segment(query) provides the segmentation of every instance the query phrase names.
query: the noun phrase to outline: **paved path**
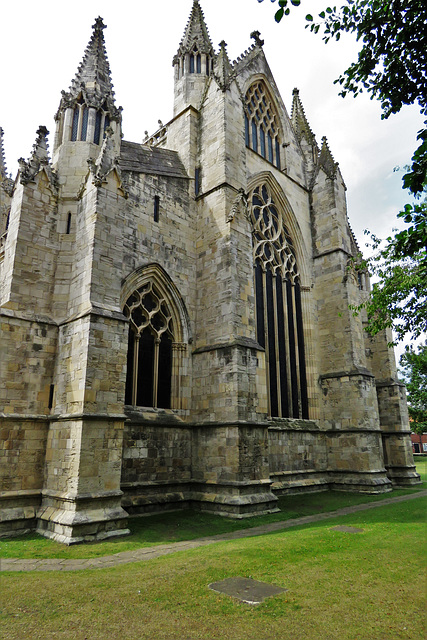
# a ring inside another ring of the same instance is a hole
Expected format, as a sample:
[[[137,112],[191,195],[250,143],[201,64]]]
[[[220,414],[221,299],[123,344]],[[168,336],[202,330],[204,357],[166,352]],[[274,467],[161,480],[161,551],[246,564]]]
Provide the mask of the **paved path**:
[[[0,559],[0,571],[70,571],[84,569],[106,568],[136,562],[145,561],[179,551],[197,548],[221,541],[228,541],[266,534],[305,524],[316,522],[375,508],[427,496],[427,489],[414,494],[388,498],[383,500],[340,509],[331,512],[327,512],[269,524],[224,534],[220,534],[188,541],[184,541],[132,550],[98,558],[84,559]]]

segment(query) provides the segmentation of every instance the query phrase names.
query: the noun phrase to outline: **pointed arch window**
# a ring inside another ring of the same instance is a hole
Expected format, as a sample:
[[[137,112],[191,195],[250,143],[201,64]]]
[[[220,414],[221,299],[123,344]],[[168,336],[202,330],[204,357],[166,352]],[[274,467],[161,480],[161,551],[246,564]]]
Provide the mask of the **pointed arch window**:
[[[86,141],[87,134],[88,120],[88,109],[86,105],[84,105],[82,109],[82,120],[81,135],[81,139],[82,141]]]
[[[256,329],[258,342],[265,349],[269,410],[269,414],[274,417],[308,418],[308,402],[302,313],[300,279],[293,243],[278,207],[274,201],[267,184],[262,184],[254,189],[251,196],[251,218],[253,237],[253,248],[256,307]]]
[[[247,125],[245,119],[245,130],[246,146],[258,153],[280,169],[281,165],[280,158],[280,143],[279,128],[278,124],[279,120],[274,106],[269,96],[267,88],[264,81],[260,80],[251,85],[246,94],[245,99],[245,117],[247,120]]]
[[[93,140],[95,144],[99,144],[100,142],[100,135],[103,116],[103,114],[101,110],[97,110],[96,115],[95,121],[94,136],[94,140]]]
[[[78,134],[79,116],[80,111],[79,106],[74,107],[72,123],[71,137],[71,141],[76,141],[77,139]]]
[[[172,347],[174,339],[174,324],[166,301],[156,289],[152,282],[148,282],[133,292],[126,302],[124,309],[124,315],[130,319],[125,403],[130,405],[160,408],[171,408],[172,371]]]

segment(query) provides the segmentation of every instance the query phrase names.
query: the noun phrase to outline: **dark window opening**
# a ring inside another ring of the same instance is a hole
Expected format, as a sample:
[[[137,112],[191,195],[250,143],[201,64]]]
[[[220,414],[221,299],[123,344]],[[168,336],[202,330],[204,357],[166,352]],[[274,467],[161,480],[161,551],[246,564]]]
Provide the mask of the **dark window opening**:
[[[154,220],[155,222],[159,222],[159,207],[160,199],[158,195],[154,196]]]
[[[298,270],[291,239],[267,186],[255,188],[252,197],[252,210],[251,215],[253,234],[256,325],[257,342],[265,349],[266,368],[269,404],[269,413],[273,417],[309,418],[302,306]]]
[[[82,141],[86,141],[87,134],[88,118],[88,109],[85,105],[83,108],[82,115],[82,120],[81,139]]]
[[[268,94],[266,85],[262,81],[256,83],[249,88],[246,94],[245,101],[245,141],[247,146],[280,169],[281,167],[280,159],[279,120],[276,111]]]
[[[71,141],[76,141],[77,139],[78,132],[79,114],[79,107],[76,106],[73,113],[72,127],[71,136]]]
[[[196,196],[199,194],[200,188],[200,170],[201,169],[197,168],[195,170],[195,194]]]
[[[125,306],[124,313],[130,319],[125,397],[125,403],[129,405],[159,408],[171,408],[172,376],[172,361],[173,323],[166,304],[162,297],[153,289],[152,284],[148,283],[133,293],[129,298]]]
[[[95,124],[94,135],[94,143],[98,145],[99,145],[100,141],[101,126],[102,120],[102,113],[99,109],[96,114]]]
[[[68,212],[67,219],[67,221],[66,234],[70,234],[71,226],[72,216],[71,212]]]
[[[51,409],[53,408],[53,402],[55,385],[51,383],[49,393],[48,408]]]

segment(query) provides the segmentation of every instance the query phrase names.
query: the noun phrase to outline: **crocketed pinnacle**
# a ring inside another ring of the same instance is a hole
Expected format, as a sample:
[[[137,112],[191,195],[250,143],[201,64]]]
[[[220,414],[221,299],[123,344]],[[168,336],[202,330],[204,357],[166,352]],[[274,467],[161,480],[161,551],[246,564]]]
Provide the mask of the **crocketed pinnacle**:
[[[2,128],[0,126],[0,177],[5,178],[7,177],[7,170],[5,157],[3,140],[4,132]]]
[[[212,44],[205,21],[203,12],[198,1],[199,0],[193,0],[193,5],[189,19],[185,29],[184,34],[178,49],[177,56],[193,51],[194,45],[197,45],[197,52],[213,55],[213,48]]]
[[[322,167],[325,172],[329,178],[334,179],[336,176],[338,164],[334,159],[328,145],[327,138],[324,136],[322,139],[322,145],[319,157],[319,166]]]
[[[106,28],[101,17],[98,17],[95,21],[91,38],[85,51],[83,59],[71,84],[70,93],[72,97],[77,97],[83,84],[87,93],[95,93],[103,96],[114,95],[110,69],[106,51],[103,30]]]
[[[299,90],[294,87],[293,94],[293,98],[291,116],[291,121],[295,132],[300,142],[303,137],[311,144],[315,143],[315,136],[310,127],[304,111],[302,103],[299,96]]]
[[[20,171],[20,180],[22,184],[26,184],[34,179],[34,178],[43,167],[52,186],[56,188],[57,180],[56,175],[52,170],[49,159],[48,146],[48,136],[49,132],[45,126],[40,126],[37,131],[37,137],[30,157],[28,161],[25,161],[22,157],[18,160]]]
[[[220,44],[220,50],[215,63],[214,72],[214,76],[216,80],[222,91],[225,91],[230,85],[235,75],[234,71],[228,56],[226,49],[226,44],[224,40]]]

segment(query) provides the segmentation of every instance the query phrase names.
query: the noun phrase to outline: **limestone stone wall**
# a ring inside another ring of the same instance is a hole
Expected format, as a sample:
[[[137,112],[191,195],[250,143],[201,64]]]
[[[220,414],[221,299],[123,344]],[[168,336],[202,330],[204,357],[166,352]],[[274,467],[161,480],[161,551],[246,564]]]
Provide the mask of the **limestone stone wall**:
[[[177,426],[160,424],[153,414],[155,424],[151,425],[125,424],[121,484],[127,488],[127,493],[131,493],[131,487],[149,483],[173,483],[191,480],[192,444],[191,429],[183,425]],[[159,413],[158,418],[162,418]],[[167,415],[162,416],[167,419]]]
[[[60,326],[60,331],[55,376],[55,412],[61,414],[79,413],[83,411],[115,414],[123,412],[126,369],[127,347],[127,323],[123,316],[111,317],[91,314]]]
[[[205,421],[254,420],[258,417],[264,417],[266,413],[266,389],[262,382],[262,377],[266,371],[259,368],[265,363],[262,357],[263,353],[253,346],[246,346],[244,342],[203,349],[195,352],[193,356],[194,386],[193,384],[194,416],[199,420]]]
[[[19,183],[16,188],[17,192],[12,201],[9,228],[5,246],[5,256],[1,274],[2,284],[2,304],[11,309],[30,312],[36,307],[38,316],[50,316],[58,247],[56,232],[56,194],[44,171],[40,171],[34,179],[25,184]]]
[[[49,403],[50,389],[53,379],[53,372],[57,341],[57,328],[55,324],[22,318],[19,314],[5,309],[0,312],[1,365],[0,404],[0,413],[24,415],[45,415],[49,413]]]
[[[2,491],[11,492],[26,492],[34,490],[40,492],[43,484],[43,472],[48,424],[46,419],[17,418],[12,419],[0,418],[0,424],[2,447],[0,451],[0,480]]]
[[[94,494],[98,492],[119,491],[120,485],[121,453],[123,434],[123,420],[119,420],[94,418],[90,419],[58,420],[51,423],[48,435],[46,451],[46,466],[45,471],[46,479],[44,491],[45,495],[53,495],[59,497],[63,495]]]

